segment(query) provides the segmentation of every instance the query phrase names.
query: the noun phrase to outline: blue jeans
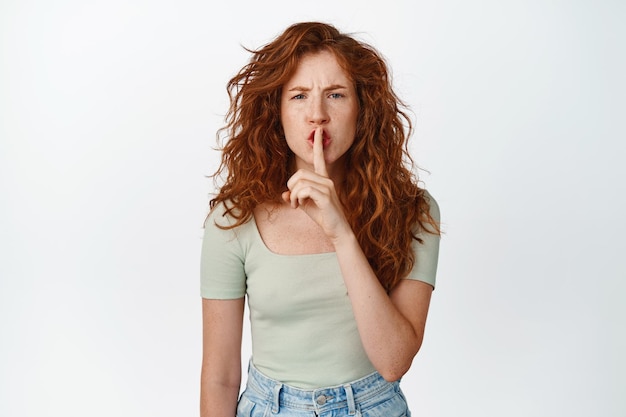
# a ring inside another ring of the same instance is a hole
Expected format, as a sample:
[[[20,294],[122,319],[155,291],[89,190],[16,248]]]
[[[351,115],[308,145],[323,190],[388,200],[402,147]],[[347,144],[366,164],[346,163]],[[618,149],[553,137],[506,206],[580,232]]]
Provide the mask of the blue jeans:
[[[358,380],[338,386],[311,390],[305,390],[283,384],[262,374],[250,363],[246,388],[239,399],[236,417],[341,417],[345,416],[356,417],[410,417],[410,412],[398,381],[391,383],[386,381],[376,372]]]

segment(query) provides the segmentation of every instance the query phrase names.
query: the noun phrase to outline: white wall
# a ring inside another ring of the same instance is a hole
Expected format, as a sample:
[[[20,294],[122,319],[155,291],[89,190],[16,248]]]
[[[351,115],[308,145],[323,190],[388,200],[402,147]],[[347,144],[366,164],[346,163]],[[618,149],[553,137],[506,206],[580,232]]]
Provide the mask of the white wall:
[[[198,270],[201,227],[212,183],[204,177],[215,169],[219,156],[211,149],[226,106],[225,82],[248,58],[240,46],[259,47],[295,20],[326,20],[373,43],[390,59],[399,93],[414,109],[418,128],[412,150],[425,171],[420,178],[440,202],[446,234],[442,242],[439,274],[424,345],[403,383],[415,416],[626,416],[626,368],[624,236],[626,232],[624,187],[626,66],[624,48],[626,8],[620,1],[507,1],[369,2],[357,1],[277,2],[138,1],[4,0],[0,9],[0,416],[197,416],[201,324]]]

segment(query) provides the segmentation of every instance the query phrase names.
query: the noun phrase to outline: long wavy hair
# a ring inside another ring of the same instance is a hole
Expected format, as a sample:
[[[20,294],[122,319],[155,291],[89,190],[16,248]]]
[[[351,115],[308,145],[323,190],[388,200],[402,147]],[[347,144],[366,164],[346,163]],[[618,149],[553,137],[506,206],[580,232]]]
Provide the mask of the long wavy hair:
[[[439,235],[439,226],[429,213],[429,202],[425,191],[418,186],[407,144],[413,128],[405,106],[393,90],[385,61],[374,48],[324,23],[306,22],[292,25],[273,41],[256,50],[247,49],[252,55],[250,61],[227,84],[230,106],[225,119],[226,124],[217,134],[222,152],[221,163],[212,178],[223,181],[217,194],[209,203],[212,210],[219,202],[225,205],[226,213],[236,220],[229,228],[236,227],[250,220],[257,205],[266,202],[282,202],[281,195],[292,172],[293,155],[286,142],[280,118],[280,100],[283,86],[293,75],[303,55],[323,51],[332,52],[347,75],[354,82],[359,102],[356,137],[344,160],[347,168],[344,184],[337,188],[347,217],[366,256],[382,285],[388,291],[410,272],[416,262],[411,244],[421,230]]]

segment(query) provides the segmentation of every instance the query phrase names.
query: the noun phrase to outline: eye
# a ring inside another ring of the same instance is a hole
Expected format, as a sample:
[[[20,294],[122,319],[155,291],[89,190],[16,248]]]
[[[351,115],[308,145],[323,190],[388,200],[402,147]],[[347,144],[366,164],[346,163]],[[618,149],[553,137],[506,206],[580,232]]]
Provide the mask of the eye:
[[[339,93],[331,93],[329,96],[329,97],[334,99],[343,98],[344,96],[343,94]]]
[[[305,98],[305,95],[303,94],[298,94],[294,96],[291,98],[294,100],[300,100]]]

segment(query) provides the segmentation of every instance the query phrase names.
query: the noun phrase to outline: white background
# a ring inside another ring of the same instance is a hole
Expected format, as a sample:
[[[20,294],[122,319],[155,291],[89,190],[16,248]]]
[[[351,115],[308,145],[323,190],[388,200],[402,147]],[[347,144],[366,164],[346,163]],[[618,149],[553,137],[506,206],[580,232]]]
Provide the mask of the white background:
[[[403,384],[415,416],[626,416],[626,347],[625,186],[626,47],[626,3],[619,1],[410,1],[403,2],[323,1],[83,1],[3,0],[0,7],[0,416],[197,416],[201,346],[199,258],[203,221],[213,183],[205,177],[216,169],[215,135],[226,109],[225,83],[248,59],[241,46],[259,48],[296,20],[324,20],[375,45],[389,59],[398,93],[413,107],[417,129],[412,145],[423,183],[440,202],[444,227],[438,279],[423,347]]]

